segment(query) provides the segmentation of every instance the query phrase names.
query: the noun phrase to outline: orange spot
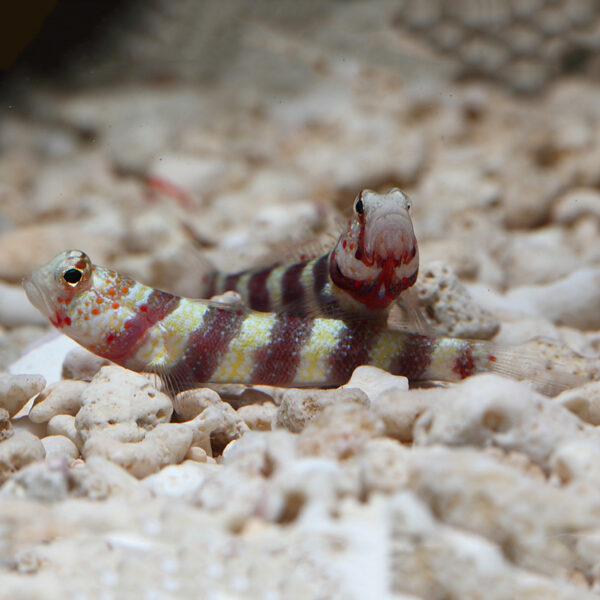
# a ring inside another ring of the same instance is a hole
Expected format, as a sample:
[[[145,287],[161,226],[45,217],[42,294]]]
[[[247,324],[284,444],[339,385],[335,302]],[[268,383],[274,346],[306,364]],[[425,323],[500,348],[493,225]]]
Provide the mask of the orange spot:
[[[106,284],[110,284],[110,279],[106,279],[105,282]]]
[[[115,302],[112,304],[112,308],[114,309],[118,309],[119,307],[119,303]]]
[[[112,288],[107,291],[108,295],[113,296],[115,295],[116,291],[115,292],[114,288]]]
[[[84,316],[84,320],[87,320],[85,321],[89,320],[89,318],[87,314],[85,315]]]
[[[77,309],[78,314],[80,315],[82,314],[82,310],[81,309]]]
[[[98,315],[100,312],[98,308],[93,308],[91,312],[92,312],[93,315]]]
[[[146,306],[145,304],[140,306],[140,311],[145,312],[147,312],[147,307],[148,309],[147,304]]]
[[[354,245],[352,242],[349,247],[351,251],[352,250],[354,249]]]
[[[70,317],[66,316],[64,320],[65,324],[68,326],[72,325],[71,324],[71,320]]]
[[[103,302],[103,299],[100,297],[97,297],[96,301],[99,305],[100,304]]]
[[[121,291],[123,294],[127,294],[129,290],[128,287],[122,287]]]
[[[63,302],[63,298],[61,297],[57,297],[57,301],[58,303],[62,303]]]
[[[124,328],[127,329],[129,329],[131,325],[132,324],[128,321],[127,320],[124,324]]]
[[[67,299],[66,298],[64,302],[66,305],[70,304],[71,300],[72,299],[68,298]]]
[[[86,266],[86,262],[84,260],[80,260],[74,265],[76,269],[80,270],[84,270]]]

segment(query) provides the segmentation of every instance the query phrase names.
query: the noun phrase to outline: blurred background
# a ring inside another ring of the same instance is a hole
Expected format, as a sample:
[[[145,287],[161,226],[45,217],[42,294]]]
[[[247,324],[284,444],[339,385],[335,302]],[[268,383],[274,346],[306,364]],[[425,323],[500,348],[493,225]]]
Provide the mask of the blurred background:
[[[361,188],[384,191],[396,185],[410,194],[423,265],[441,259],[485,303],[478,286],[501,293],[524,284],[548,284],[599,258],[600,133],[600,2],[596,0],[253,0],[163,0],[125,1],[41,0],[24,7],[16,4],[2,7],[0,126],[0,280],[14,286],[37,265],[69,246],[85,249],[95,262],[107,264],[161,288],[195,296],[203,295],[203,275],[211,266],[230,271],[285,258],[284,249],[307,239],[331,241]],[[34,316],[15,317],[11,308],[4,324],[32,320]]]
[[[37,342],[53,329],[25,297],[20,280],[62,250],[79,247],[94,261],[171,292],[203,298],[204,275],[213,267],[228,271],[292,259],[303,242],[330,247],[360,190],[399,187],[409,193],[422,264],[416,290],[432,331],[512,346],[531,340],[513,359],[519,369],[538,356],[586,379],[600,379],[600,0],[32,0],[2,3],[0,46],[0,370],[43,372],[55,362],[55,379],[64,367],[61,352]],[[386,598],[386,582],[412,598],[596,598],[600,586],[598,519],[600,393],[597,380],[548,402],[513,382],[490,377],[451,388],[411,391],[376,374],[364,388],[292,394],[285,403],[280,389],[236,390],[250,404],[235,411],[212,394],[198,398],[205,449],[191,447],[184,462],[139,483],[105,457],[129,468],[181,460],[167,452],[171,437],[146,447],[157,421],[128,380],[84,397],[79,383],[38,405],[56,425],[12,419],[30,441],[16,443],[7,411],[0,415],[0,598],[139,598],[227,598]],[[44,463],[42,441],[60,436],[82,460],[56,454]],[[101,434],[128,441],[122,446],[87,444],[94,419]],[[23,389],[5,378],[2,389]]]

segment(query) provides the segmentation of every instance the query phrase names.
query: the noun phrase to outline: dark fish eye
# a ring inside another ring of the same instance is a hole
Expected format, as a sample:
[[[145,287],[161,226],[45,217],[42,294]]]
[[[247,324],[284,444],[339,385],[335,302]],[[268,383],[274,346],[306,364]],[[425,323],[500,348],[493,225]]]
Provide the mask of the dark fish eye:
[[[359,198],[356,203],[355,205],[355,209],[358,215],[359,214],[363,214],[364,210],[364,206],[363,202],[361,198]]]
[[[81,280],[83,273],[78,269],[74,268],[70,268],[64,272],[63,277],[66,282],[71,285],[75,285]]]

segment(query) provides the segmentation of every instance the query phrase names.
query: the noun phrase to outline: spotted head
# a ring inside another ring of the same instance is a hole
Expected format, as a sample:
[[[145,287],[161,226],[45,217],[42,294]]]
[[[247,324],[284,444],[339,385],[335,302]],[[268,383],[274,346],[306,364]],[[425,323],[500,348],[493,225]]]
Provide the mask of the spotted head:
[[[148,326],[149,300],[154,290],[108,269],[93,264],[84,252],[77,250],[70,250],[61,253],[44,265],[33,271],[32,275],[22,282],[30,302],[46,316],[56,328],[95,353],[120,363],[140,339]]]
[[[414,284],[417,278],[419,261],[418,247],[410,215],[411,204],[407,196],[395,187],[386,194],[379,194],[371,190],[363,190],[357,197],[354,203],[354,215],[348,222],[347,228],[338,241],[330,257],[330,277],[337,287],[342,289],[370,308],[384,308],[399,296],[401,292]]]

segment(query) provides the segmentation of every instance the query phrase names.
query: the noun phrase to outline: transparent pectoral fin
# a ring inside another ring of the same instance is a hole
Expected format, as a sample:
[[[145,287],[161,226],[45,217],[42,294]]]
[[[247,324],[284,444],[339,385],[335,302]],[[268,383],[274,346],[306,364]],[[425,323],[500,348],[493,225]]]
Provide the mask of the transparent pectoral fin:
[[[388,319],[388,326],[390,329],[405,330],[423,335],[432,336],[436,334],[429,324],[425,315],[419,304],[418,295],[414,288],[409,288],[403,292],[393,304],[390,311]]]

